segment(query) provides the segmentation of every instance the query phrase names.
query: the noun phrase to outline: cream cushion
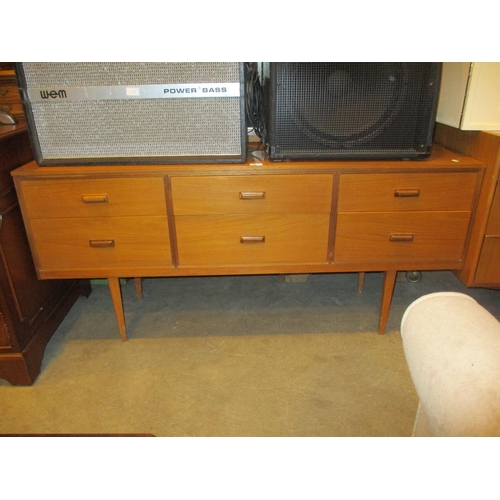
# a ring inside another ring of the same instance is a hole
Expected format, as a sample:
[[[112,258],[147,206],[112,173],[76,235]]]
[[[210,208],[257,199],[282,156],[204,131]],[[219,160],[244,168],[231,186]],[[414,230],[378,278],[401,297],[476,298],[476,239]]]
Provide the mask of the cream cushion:
[[[412,303],[406,310],[402,319],[401,330],[404,351],[409,369],[419,400],[419,406],[413,432],[413,436],[500,436],[500,322],[473,299],[465,294],[450,292],[440,292],[423,296]]]

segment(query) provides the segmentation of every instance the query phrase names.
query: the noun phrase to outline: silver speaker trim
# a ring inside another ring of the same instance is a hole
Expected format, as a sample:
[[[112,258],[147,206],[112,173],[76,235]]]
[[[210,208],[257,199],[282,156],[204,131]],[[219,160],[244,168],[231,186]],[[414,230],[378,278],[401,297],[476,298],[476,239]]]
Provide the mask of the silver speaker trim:
[[[241,96],[241,86],[239,82],[225,82],[220,83],[195,83],[155,85],[120,86],[97,86],[75,87],[59,87],[50,89],[44,88],[27,88],[28,97],[31,102],[64,101],[90,101],[109,100],[142,99],[187,98],[224,98]]]

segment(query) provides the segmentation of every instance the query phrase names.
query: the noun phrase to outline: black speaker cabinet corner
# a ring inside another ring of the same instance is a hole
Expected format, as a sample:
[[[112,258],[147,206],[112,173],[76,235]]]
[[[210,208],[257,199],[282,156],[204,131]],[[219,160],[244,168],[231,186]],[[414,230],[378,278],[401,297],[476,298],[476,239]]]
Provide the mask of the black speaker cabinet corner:
[[[431,151],[441,74],[441,63],[391,63],[277,62],[266,65],[263,76],[266,117],[266,150],[271,160],[342,159],[423,159],[428,157]]]

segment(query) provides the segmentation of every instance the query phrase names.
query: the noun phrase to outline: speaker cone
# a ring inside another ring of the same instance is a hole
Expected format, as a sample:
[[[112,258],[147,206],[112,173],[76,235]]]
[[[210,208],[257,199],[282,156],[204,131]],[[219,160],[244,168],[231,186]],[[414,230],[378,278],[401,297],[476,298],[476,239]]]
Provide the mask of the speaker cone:
[[[389,126],[405,101],[408,76],[406,65],[399,63],[301,63],[291,65],[287,91],[290,98],[284,100],[286,111],[297,127],[309,138],[327,145],[338,147],[360,144],[371,140]]]

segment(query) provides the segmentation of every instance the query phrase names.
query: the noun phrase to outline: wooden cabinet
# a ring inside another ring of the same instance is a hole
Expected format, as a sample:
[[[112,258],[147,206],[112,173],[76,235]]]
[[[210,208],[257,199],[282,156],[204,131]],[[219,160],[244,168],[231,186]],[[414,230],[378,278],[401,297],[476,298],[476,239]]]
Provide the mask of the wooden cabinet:
[[[14,67],[14,63],[0,63],[0,110],[5,111],[12,115],[18,119],[24,119],[24,112],[21,98],[16,79]]]
[[[491,206],[480,255],[478,261],[476,272],[474,280],[479,284],[489,284],[493,287],[500,287],[500,180],[496,186],[495,192]]]
[[[108,278],[121,337],[126,340],[126,329],[118,281],[119,277],[318,273],[380,271],[384,273],[379,332],[385,331],[397,270],[462,269],[484,167],[480,161],[437,147],[426,161],[371,161],[272,162],[250,154],[246,164],[39,167],[32,161],[13,173],[38,274],[42,278]]]
[[[479,131],[490,130],[500,130],[500,62],[445,62],[442,67],[442,74],[437,112],[437,122],[465,130],[475,130]]]
[[[457,273],[463,283],[470,287],[500,288],[500,191],[499,187],[500,179],[500,132],[468,131],[436,123],[435,140],[448,148],[477,159],[485,164],[485,174],[482,182],[463,266]]]
[[[21,123],[15,126],[0,127],[0,377],[7,380],[14,385],[31,385],[39,374],[44,351],[47,343],[79,295],[91,293],[88,281],[62,280],[40,281],[37,276],[11,175],[12,170],[32,160],[33,156],[26,126]]]

